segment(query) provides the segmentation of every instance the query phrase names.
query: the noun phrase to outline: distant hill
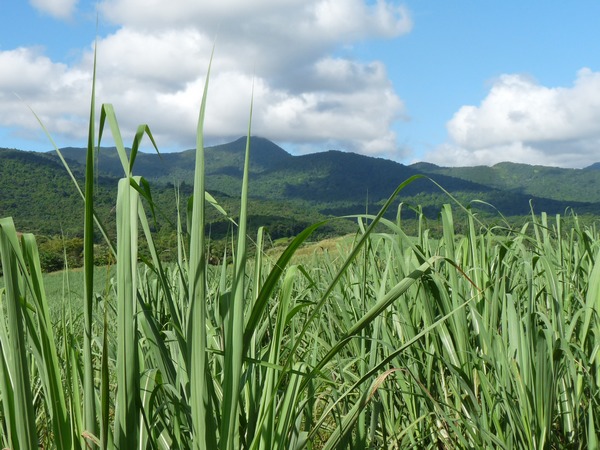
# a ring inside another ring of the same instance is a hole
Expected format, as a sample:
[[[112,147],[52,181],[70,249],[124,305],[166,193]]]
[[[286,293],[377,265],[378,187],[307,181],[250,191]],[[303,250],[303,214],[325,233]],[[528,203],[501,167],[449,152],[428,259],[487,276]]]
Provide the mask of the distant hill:
[[[531,202],[537,212],[564,213],[569,207],[579,213],[600,214],[600,171],[596,165],[581,170],[503,163],[490,167],[446,168],[427,163],[419,163],[408,166],[387,160],[334,150],[294,157],[268,139],[253,137],[251,141],[250,173],[251,222],[254,226],[267,225],[276,236],[293,235],[307,225],[330,215],[356,214],[376,211],[401,182],[416,174],[426,175],[402,191],[398,200],[413,205],[421,205],[428,216],[436,217],[442,204],[452,200],[428,179],[433,179],[467,206],[475,199],[490,203],[506,216],[529,214]],[[0,217],[14,215],[19,229],[44,234],[77,233],[80,228],[82,203],[56,154],[0,149]],[[168,217],[175,214],[175,186],[179,186],[182,198],[190,195],[193,177],[195,150],[171,153],[139,153],[133,171],[150,181],[155,199]],[[234,216],[238,206],[246,139],[241,138],[231,143],[206,148],[206,187]],[[97,208],[110,222],[117,180],[123,173],[115,148],[101,148],[98,154]],[[85,159],[85,148],[65,148],[60,151],[68,161],[77,177],[82,178]],[[213,233],[226,233],[229,225],[212,211]],[[335,233],[348,226],[339,221],[324,232]],[[493,210],[478,203],[472,203],[484,213]],[[168,225],[157,223],[157,229]]]
[[[176,181],[189,183],[193,182],[195,155],[195,149],[191,149],[180,152],[170,153],[138,153],[135,165],[136,173],[149,179],[160,182],[171,183]],[[206,148],[205,162],[207,175],[229,175],[237,178],[241,177],[246,145],[246,138],[241,138],[230,143]],[[260,173],[293,158],[290,154],[269,140],[258,137],[252,137],[252,145],[250,173]],[[117,177],[122,177],[123,171],[116,149],[112,147],[102,147],[97,155],[98,167],[100,172],[106,175]],[[60,149],[63,156],[67,159],[81,165],[85,164],[86,149],[69,147]]]
[[[427,163],[418,163],[410,166],[416,170],[431,175],[444,175],[486,185],[496,189],[537,197],[569,202],[588,202],[595,203],[600,202],[600,162],[582,169],[570,169],[503,162],[490,167],[486,166],[466,167],[441,167]]]
[[[34,232],[41,235],[68,234],[79,233],[80,223],[83,219],[82,200],[74,187],[70,178],[61,163],[50,154],[20,151],[12,149],[0,149],[0,217],[13,216],[17,226],[20,230]],[[106,212],[110,209],[110,205],[101,206],[103,198],[107,198],[108,189],[101,183],[98,188],[99,198],[99,210]]]
[[[269,140],[253,136],[251,142],[250,171],[251,172],[251,196],[267,199],[304,200],[319,203],[329,203],[339,201],[364,203],[368,199],[376,203],[389,196],[397,186],[408,178],[419,173],[416,169],[388,160],[334,150],[298,156],[293,156]],[[241,138],[231,143],[205,148],[205,160],[208,190],[221,192],[231,196],[238,196],[240,192],[246,138]],[[195,149],[180,152],[163,154],[141,153],[136,157],[135,173],[158,183],[193,182]],[[120,177],[123,171],[115,148],[101,148],[97,156],[99,172],[109,176]],[[454,191],[477,192],[489,191],[494,188],[451,176],[439,175],[435,178],[448,189]],[[405,192],[410,196],[423,192],[439,193],[439,189],[429,182],[422,180],[410,186]],[[85,148],[65,148],[60,150],[65,158],[81,165],[85,164]]]

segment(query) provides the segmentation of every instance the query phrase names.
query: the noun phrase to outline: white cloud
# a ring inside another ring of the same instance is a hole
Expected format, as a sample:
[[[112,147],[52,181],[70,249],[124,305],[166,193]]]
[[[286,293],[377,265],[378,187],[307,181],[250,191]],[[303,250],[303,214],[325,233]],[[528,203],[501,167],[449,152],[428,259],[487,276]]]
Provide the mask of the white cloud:
[[[313,84],[319,84],[319,88],[297,95],[292,95],[281,92],[271,92],[262,104],[263,112],[258,125],[267,129],[267,135],[274,134],[280,139],[307,142],[323,141],[333,143],[342,141],[345,148],[367,154],[380,155],[389,153],[397,147],[395,134],[390,131],[390,124],[399,118],[404,108],[402,102],[395,94],[386,78],[384,68],[379,64],[362,65],[343,60],[326,59],[315,63]]]
[[[72,15],[79,0],[30,0],[30,4],[35,8],[40,11],[62,20],[69,19]]]
[[[39,130],[39,125],[26,106],[31,107],[53,133],[62,134],[70,138],[80,138],[85,136],[85,127],[80,126],[86,115],[86,102],[82,102],[82,94],[89,96],[91,85],[91,77],[89,73],[76,69],[69,69],[66,65],[53,62],[35,49],[20,48],[10,51],[0,52],[0,104],[0,121],[2,125],[18,129]]]
[[[470,149],[449,143],[443,144],[432,153],[426,160],[442,166],[456,166],[460,167],[467,166],[490,165],[506,161],[518,162],[528,164],[557,165],[561,164],[552,164],[543,152],[533,147],[525,145],[521,142],[510,143],[489,147]]]
[[[167,5],[159,0],[105,0],[99,3],[99,9],[107,19],[116,24],[148,31],[166,28],[197,27],[212,34],[223,31],[225,36],[230,31],[235,30],[245,37],[260,40],[268,36],[285,36],[289,39],[303,40],[308,37],[310,42],[322,41],[323,35],[335,40],[360,37],[392,37],[408,32],[412,24],[406,8],[384,0],[377,0],[374,4],[360,0],[257,0],[250,2],[243,0],[222,0],[218,2],[199,2],[195,0],[173,0]]]
[[[166,4],[157,0],[104,0],[97,6],[103,18],[119,26],[115,32],[98,40],[97,101],[113,103],[125,136],[131,136],[139,122],[149,123],[161,148],[181,149],[193,146],[199,104],[210,55],[216,36],[216,46],[210,82],[206,126],[207,137],[238,137],[246,132],[253,79],[255,83],[253,133],[277,140],[301,145],[327,142],[329,146],[371,154],[398,158],[396,137],[392,129],[393,123],[404,116],[404,104],[394,91],[383,64],[376,61],[359,61],[333,56],[340,48],[373,38],[394,38],[411,30],[411,21],[407,10],[391,1],[343,0],[275,0],[200,2],[193,0],[175,0]],[[29,48],[0,53],[0,58],[12,58],[12,72],[0,75],[0,98],[4,99],[9,91],[18,93],[43,115],[51,132],[73,138],[85,134],[85,126],[68,127],[69,120],[85,121],[90,88],[92,51],[88,49],[79,63],[73,66],[56,63]],[[31,127],[31,121],[15,118],[16,104],[3,105],[0,124]]]
[[[443,146],[427,156],[428,160],[446,165],[463,165],[492,164],[503,161],[509,161],[571,167],[581,167],[600,160],[600,73],[585,69],[579,71],[572,87],[544,87],[530,78],[520,75],[503,75],[493,85],[487,96],[479,106],[464,106],[457,111],[447,125],[451,143]]]
[[[221,0],[217,2],[199,2],[195,0],[173,0],[167,5],[158,0],[105,0],[99,4],[98,9],[109,21],[144,34],[155,34],[165,30],[193,29],[212,41],[216,39],[218,55],[226,55],[234,59],[235,66],[247,72],[274,78],[313,63],[343,45],[370,38],[393,38],[410,31],[412,23],[407,10],[388,1],[379,0],[374,4],[365,0],[258,0],[250,2],[243,0]]]

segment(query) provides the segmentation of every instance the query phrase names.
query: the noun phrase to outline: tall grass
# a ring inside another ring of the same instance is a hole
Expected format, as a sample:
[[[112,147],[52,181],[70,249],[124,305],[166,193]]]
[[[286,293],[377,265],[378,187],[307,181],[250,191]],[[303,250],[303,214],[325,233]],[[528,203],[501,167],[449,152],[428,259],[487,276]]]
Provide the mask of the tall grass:
[[[198,119],[195,182],[186,228],[179,222],[179,256],[177,264],[164,265],[157,254],[147,216],[153,212],[151,191],[144,179],[135,175],[135,158],[144,135],[154,142],[148,126],[139,126],[129,154],[125,149],[113,107],[102,105],[96,144],[93,88],[84,201],[86,242],[93,243],[94,234],[103,233],[93,214],[94,153],[108,125],[124,167],[116,201],[116,275],[111,290],[93,291],[93,246],[87,246],[82,311],[78,312],[65,297],[60,318],[52,321],[33,235],[18,236],[10,218],[0,219],[0,253],[5,285],[0,291],[0,445],[5,448],[232,449],[495,448],[598,448],[600,365],[600,236],[595,228],[582,228],[576,218],[533,216],[521,229],[485,227],[469,210],[456,217],[449,204],[441,210],[442,238],[432,240],[421,216],[418,236],[405,236],[400,218],[394,221],[383,217],[413,178],[400,185],[376,216],[358,216],[355,243],[349,248],[341,247],[335,257],[325,252],[293,265],[292,255],[322,223],[314,224],[298,235],[275,261],[266,256],[262,248],[264,229],[249,240],[246,228],[250,138],[247,142],[241,201],[231,265],[209,266],[206,259],[205,205],[216,201],[205,192],[203,127],[208,87],[208,75]],[[140,264],[137,250],[142,240],[146,242],[151,258]],[[466,235],[455,235],[455,220],[462,220]],[[256,245],[254,261],[247,260],[248,245]],[[75,325],[82,314],[83,327]]]

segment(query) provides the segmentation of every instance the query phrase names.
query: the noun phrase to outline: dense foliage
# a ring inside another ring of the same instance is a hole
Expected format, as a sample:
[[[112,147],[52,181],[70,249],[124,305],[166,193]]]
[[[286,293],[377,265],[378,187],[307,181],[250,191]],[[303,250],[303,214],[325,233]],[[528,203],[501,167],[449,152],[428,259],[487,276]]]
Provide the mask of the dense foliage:
[[[122,172],[114,198],[114,223],[104,227],[95,209],[96,196],[102,197],[94,170],[95,110],[93,94],[84,182],[82,295],[72,294],[66,274],[64,294],[49,297],[40,263],[44,244],[29,233],[19,234],[11,217],[0,218],[0,259],[4,272],[0,296],[0,446],[16,450],[56,449],[217,449],[222,450],[416,448],[597,449],[600,397],[600,233],[574,216],[549,220],[546,214],[534,215],[520,227],[487,225],[476,213],[458,204],[459,215],[447,204],[440,208],[438,234],[433,237],[423,208],[415,207],[416,233],[407,235],[397,197],[420,179],[416,175],[401,183],[375,214],[356,217],[354,242],[334,253],[318,250],[312,258],[293,262],[294,253],[318,230],[335,222],[319,221],[300,231],[276,260],[266,256],[264,228],[250,235],[250,138],[246,142],[238,211],[234,215],[207,194],[203,134],[206,86],[198,123],[192,196],[187,207],[162,229],[156,226],[159,205],[145,180],[136,174],[134,161],[143,136],[153,139],[148,126],[139,126],[130,153],[125,151],[112,105],[102,105],[100,123],[113,131]],[[232,255],[215,266],[209,264],[208,202],[231,225],[228,244]],[[101,232],[114,268],[98,290],[94,235]],[[175,234],[176,257],[167,265],[158,243]],[[67,258],[80,258],[78,240],[63,244]]]
[[[507,191],[524,194],[529,196],[552,199],[564,202],[585,202],[596,203],[600,201],[600,163],[581,169],[571,169],[504,162],[490,167],[486,166],[466,167],[459,168],[441,167],[425,163],[419,163],[411,166],[421,172],[433,175],[441,174]]]
[[[418,172],[430,176],[465,205],[470,204],[482,214],[497,215],[497,211],[507,217],[522,217],[530,213],[532,203],[534,210],[561,214],[570,209],[579,214],[600,214],[600,172],[592,167],[583,170],[563,169],[507,163],[499,164],[493,167],[445,168],[423,163],[407,166],[386,160],[336,151],[297,156],[293,156],[264,138],[252,137],[253,152],[250,159],[250,215],[256,218],[251,222],[267,225],[275,240],[285,234],[290,237],[303,225],[322,220],[327,216],[352,215],[377,210],[399,183]],[[39,153],[0,149],[0,216],[12,215],[19,230],[60,238],[81,237],[81,204],[68,176],[54,153]],[[194,150],[188,150],[177,153],[138,153],[136,160],[136,172],[152,183],[155,204],[159,212],[155,229],[174,229],[177,213],[176,192],[180,199],[179,205],[182,209],[192,192],[194,172]],[[240,139],[230,143],[206,148],[206,189],[233,215],[238,210],[243,168],[245,140]],[[114,225],[114,197],[122,167],[116,148],[101,148],[96,154],[96,210],[111,229]],[[403,191],[402,201],[420,208],[432,220],[449,197],[437,186],[426,179],[419,179]],[[67,148],[61,150],[82,185],[86,151],[80,148]],[[347,233],[352,228],[340,222],[327,231],[318,231],[320,239],[332,234]],[[220,215],[208,208],[207,222],[222,221]],[[405,218],[415,217],[408,209],[404,208]],[[214,229],[224,229],[222,224],[215,224]],[[225,236],[212,235],[218,241]]]
[[[273,286],[268,285],[275,268],[282,264],[259,254],[244,287],[244,330],[251,345],[244,349],[238,409],[240,428],[232,448],[250,448],[264,441],[267,448],[594,448],[600,414],[600,361],[597,350],[600,339],[600,235],[595,228],[582,227],[576,217],[554,219],[533,216],[520,230],[482,226],[472,214],[457,224],[449,206],[442,210],[441,238],[432,240],[423,215],[421,233],[409,238],[399,222],[382,220],[379,233],[370,235],[361,227],[352,246],[302,259],[301,266],[289,266]],[[137,309],[144,314],[137,321],[141,383],[136,415],[144,418],[133,439],[143,442],[143,448],[193,448],[193,426],[189,423],[185,355],[190,350],[178,336],[176,316],[182,319],[189,300],[178,285],[189,276],[183,267],[162,268],[152,263],[139,270]],[[224,265],[207,271],[207,348],[210,391],[223,392],[227,321],[226,305],[232,301],[233,273]],[[94,328],[95,353],[109,357],[95,361],[98,385],[109,382],[109,391],[115,390],[113,374],[117,361],[112,357],[119,334],[114,325],[117,285],[97,292],[98,310]],[[68,339],[58,341],[57,357],[75,362],[81,358],[76,329],[55,314],[53,328]],[[33,403],[39,437],[47,448],[57,444],[51,430],[57,415],[48,403]],[[35,309],[27,313],[28,334],[45,332],[36,325],[43,315],[36,290],[23,292]],[[79,383],[76,367],[60,366],[59,375],[64,386]],[[66,391],[66,414],[76,414],[83,405],[75,391]],[[73,448],[93,444],[95,438],[80,428],[71,439]],[[218,422],[225,409],[218,393],[207,406]],[[256,329],[251,324],[267,287],[272,289]],[[72,302],[60,296],[48,299],[49,309],[56,311]],[[35,262],[25,258],[27,270],[19,275],[35,283]],[[207,427],[211,442],[223,442],[216,423]],[[42,351],[29,370],[40,375],[45,364]],[[3,423],[2,445],[10,448],[8,422]],[[1,239],[13,240],[6,220],[0,228]],[[13,250],[5,246],[2,255],[6,265]],[[10,333],[2,335],[5,350],[13,339]],[[108,397],[108,421],[116,404]],[[24,256],[32,242],[22,241]],[[458,227],[467,231],[466,235],[454,234]],[[11,302],[7,290],[2,303]],[[108,380],[101,376],[108,369]]]

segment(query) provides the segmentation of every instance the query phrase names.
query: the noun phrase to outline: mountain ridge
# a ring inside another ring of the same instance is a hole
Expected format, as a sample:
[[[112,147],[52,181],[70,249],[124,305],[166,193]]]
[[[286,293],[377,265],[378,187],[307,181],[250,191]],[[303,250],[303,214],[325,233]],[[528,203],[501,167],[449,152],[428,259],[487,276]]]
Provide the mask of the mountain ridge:
[[[324,164],[340,165],[340,161],[345,161],[341,166],[358,168],[363,162],[363,173],[371,170],[386,171],[384,179],[390,179],[392,170],[396,171],[394,177],[396,185],[413,175],[420,174],[429,176],[435,175],[444,188],[454,189],[458,179],[468,184],[459,183],[460,189],[470,186],[471,190],[484,189],[500,189],[554,200],[595,203],[600,201],[600,178],[597,187],[591,191],[587,189],[582,196],[578,185],[596,184],[596,172],[600,170],[600,161],[582,169],[573,169],[509,162],[503,162],[488,166],[446,167],[427,162],[420,162],[408,165],[385,159],[332,149],[321,152],[298,155],[292,155],[278,145],[263,137],[251,136],[250,173],[264,178],[280,171],[291,173],[309,170],[316,174],[325,171]],[[156,182],[171,183],[175,181],[191,183],[193,179],[195,149],[188,149],[183,151],[157,154],[139,152],[136,162],[136,173]],[[211,176],[237,179],[241,177],[246,141],[246,137],[240,137],[232,142],[206,147],[205,152],[206,175]],[[102,149],[98,158],[99,170],[107,175],[120,177],[123,172],[114,147]],[[68,147],[60,150],[66,158],[81,164],[85,164],[85,148]],[[361,176],[356,170],[350,175]],[[389,191],[391,187],[387,183],[385,188]],[[346,163],[353,158],[354,164]],[[558,188],[554,182],[560,180]],[[106,155],[107,150],[112,154]]]
[[[478,183],[485,183],[488,187],[539,197],[543,197],[561,201],[586,202],[596,203],[600,201],[600,163],[596,163],[581,169],[564,168],[509,162],[503,162],[490,166],[454,167],[443,167],[428,163],[416,163],[411,166],[429,174],[446,175]]]
[[[271,227],[291,233],[298,232],[297,228],[332,215],[358,214],[377,210],[399,185],[411,177],[420,176],[402,190],[398,200],[414,206],[421,205],[428,216],[435,218],[442,204],[453,202],[431,179],[440,185],[465,205],[497,214],[494,210],[481,205],[489,202],[507,217],[530,214],[530,200],[536,212],[563,213],[570,208],[581,214],[589,213],[600,216],[600,172],[593,165],[585,169],[564,169],[508,163],[476,167],[449,168],[423,162],[407,165],[392,161],[333,149],[328,151],[294,156],[268,139],[252,136],[250,150],[250,195],[253,206],[251,212],[256,218],[267,218]],[[67,223],[64,215],[73,215],[78,221],[80,200],[55,152],[31,152],[14,149],[0,149],[0,217],[15,215],[21,229],[44,233],[76,232],[80,222]],[[133,173],[145,177],[154,189],[153,196],[161,201],[170,214],[174,214],[174,187],[178,185],[183,197],[190,195],[195,163],[195,149],[167,153],[138,153]],[[212,193],[235,214],[240,191],[246,139],[242,137],[231,142],[205,148],[206,189]],[[124,173],[115,148],[105,147],[97,153],[99,206],[109,218],[117,181]],[[67,147],[60,150],[77,177],[82,179],[86,148]],[[61,205],[60,211],[53,211],[53,205]]]

